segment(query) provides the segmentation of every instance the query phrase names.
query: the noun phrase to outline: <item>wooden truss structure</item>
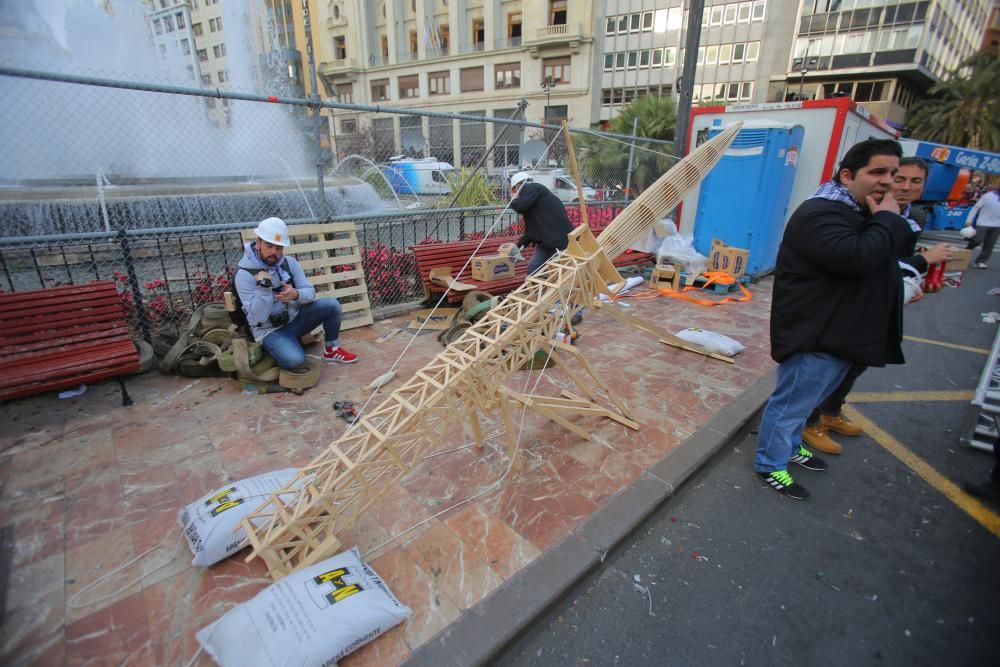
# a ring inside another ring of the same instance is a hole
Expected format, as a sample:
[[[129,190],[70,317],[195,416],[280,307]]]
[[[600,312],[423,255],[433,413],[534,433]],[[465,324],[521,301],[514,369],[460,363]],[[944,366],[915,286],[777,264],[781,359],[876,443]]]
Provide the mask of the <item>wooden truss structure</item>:
[[[572,232],[567,250],[553,257],[525,282],[375,408],[365,412],[352,428],[301,470],[295,480],[269,497],[266,503],[242,521],[254,550],[249,559],[261,556],[274,580],[330,556],[342,547],[336,535],[351,527],[357,519],[440,443],[448,428],[459,423],[469,427],[477,444],[482,447],[481,416],[500,411],[510,453],[517,451],[513,410],[523,406],[589,440],[590,434],[568,418],[583,415],[603,416],[636,430],[639,425],[628,417],[628,409],[574,347],[551,342],[575,312],[594,303],[599,293],[615,294],[623,282],[610,260],[625,250],[679,203],[684,194],[703,179],[723,154],[739,130],[739,125],[729,128],[678,163],[631,203],[602,234],[599,244],[584,223]],[[506,386],[515,372],[531,361],[538,350],[551,350],[550,357],[571,377],[580,393],[563,392],[559,397],[529,395]]]

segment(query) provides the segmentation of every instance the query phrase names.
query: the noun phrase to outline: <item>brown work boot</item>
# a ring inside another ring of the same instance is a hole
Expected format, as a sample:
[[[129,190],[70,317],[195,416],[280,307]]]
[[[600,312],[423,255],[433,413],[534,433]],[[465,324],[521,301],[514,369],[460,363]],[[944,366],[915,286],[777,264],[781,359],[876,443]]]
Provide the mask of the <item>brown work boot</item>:
[[[863,434],[863,429],[849,420],[843,413],[833,416],[821,415],[821,424],[828,430],[848,436],[857,436]]]
[[[818,425],[807,425],[803,430],[802,435],[802,439],[806,446],[808,447],[827,454],[838,455],[842,453],[842,447],[828,436],[825,428],[821,421]]]

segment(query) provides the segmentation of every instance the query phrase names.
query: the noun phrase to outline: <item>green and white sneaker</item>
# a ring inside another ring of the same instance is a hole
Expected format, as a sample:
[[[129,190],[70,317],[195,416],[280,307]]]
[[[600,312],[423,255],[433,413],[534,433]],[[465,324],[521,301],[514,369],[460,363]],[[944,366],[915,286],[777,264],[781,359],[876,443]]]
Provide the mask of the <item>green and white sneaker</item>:
[[[789,461],[797,464],[807,469],[817,471],[825,471],[828,465],[821,459],[803,446],[800,445],[797,453],[790,458]]]
[[[780,470],[769,473],[761,472],[755,472],[754,474],[765,481],[770,487],[787,497],[795,499],[804,500],[809,497],[809,492],[799,484],[795,482],[789,473],[785,470]]]

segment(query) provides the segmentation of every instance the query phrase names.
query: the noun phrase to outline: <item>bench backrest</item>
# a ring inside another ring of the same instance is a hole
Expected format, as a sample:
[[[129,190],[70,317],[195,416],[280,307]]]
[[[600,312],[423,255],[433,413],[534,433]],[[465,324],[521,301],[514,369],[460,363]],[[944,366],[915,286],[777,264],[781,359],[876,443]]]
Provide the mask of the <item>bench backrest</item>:
[[[462,241],[416,245],[411,247],[416,259],[421,281],[426,285],[430,285],[429,276],[431,269],[442,266],[451,266],[452,276],[461,281],[468,281],[471,277],[471,267],[470,256],[482,256],[498,254],[499,247],[505,243],[513,243],[519,240],[517,236],[487,238],[480,247],[480,240]],[[527,264],[534,251],[534,246],[527,246],[522,251],[525,261],[519,262],[515,268],[515,273],[526,271]],[[460,275],[457,272],[465,266]]]

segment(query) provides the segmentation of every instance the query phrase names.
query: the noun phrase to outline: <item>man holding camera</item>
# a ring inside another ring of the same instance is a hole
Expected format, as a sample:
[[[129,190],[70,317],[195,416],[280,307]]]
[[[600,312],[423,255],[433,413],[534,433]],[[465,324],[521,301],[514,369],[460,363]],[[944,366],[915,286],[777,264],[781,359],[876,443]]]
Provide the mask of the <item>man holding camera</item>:
[[[289,245],[288,227],[281,218],[271,217],[260,222],[255,230],[257,240],[245,243],[245,253],[238,265],[235,286],[254,337],[282,368],[295,369],[305,364],[305,353],[299,339],[322,323],[325,335],[324,360],[347,364],[357,362],[357,356],[341,347],[339,339],[342,309],[339,301],[332,297],[316,298],[315,288],[310,284],[300,264],[293,257],[283,257],[284,248]]]

